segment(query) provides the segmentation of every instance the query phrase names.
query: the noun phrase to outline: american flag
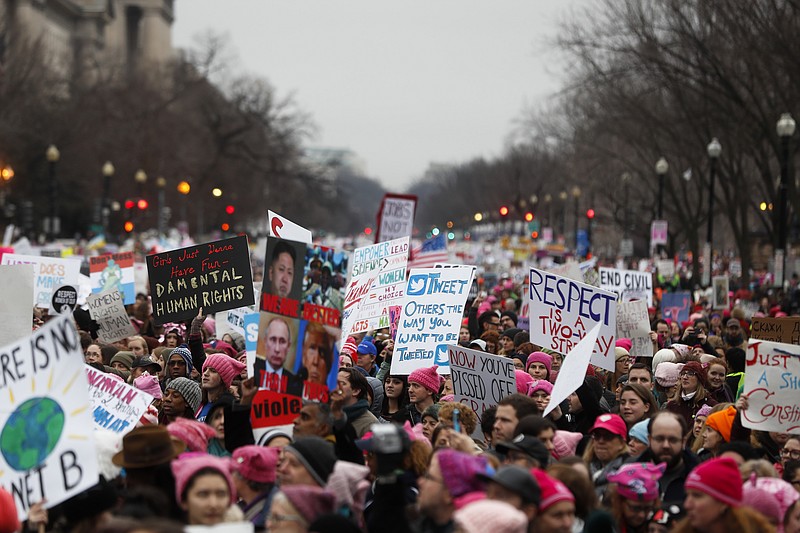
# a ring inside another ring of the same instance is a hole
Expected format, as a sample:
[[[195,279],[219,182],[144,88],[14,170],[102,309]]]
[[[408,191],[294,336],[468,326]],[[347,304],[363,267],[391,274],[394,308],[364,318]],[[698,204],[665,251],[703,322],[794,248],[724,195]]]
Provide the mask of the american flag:
[[[432,267],[437,263],[446,263],[449,259],[447,248],[447,239],[445,233],[440,234],[424,241],[421,245],[412,249],[408,263],[408,268],[428,268]]]

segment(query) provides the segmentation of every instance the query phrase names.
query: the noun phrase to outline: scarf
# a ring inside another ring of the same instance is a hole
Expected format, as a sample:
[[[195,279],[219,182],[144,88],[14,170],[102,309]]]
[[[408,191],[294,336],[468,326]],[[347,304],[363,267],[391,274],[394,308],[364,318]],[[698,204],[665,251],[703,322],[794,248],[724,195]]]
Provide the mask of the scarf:
[[[366,400],[360,398],[355,404],[348,406],[343,407],[343,411],[347,417],[347,419],[351,421],[356,419],[362,415],[370,407]]]
[[[696,390],[688,394],[681,393],[681,397],[683,401],[689,401],[693,399],[697,392]]]

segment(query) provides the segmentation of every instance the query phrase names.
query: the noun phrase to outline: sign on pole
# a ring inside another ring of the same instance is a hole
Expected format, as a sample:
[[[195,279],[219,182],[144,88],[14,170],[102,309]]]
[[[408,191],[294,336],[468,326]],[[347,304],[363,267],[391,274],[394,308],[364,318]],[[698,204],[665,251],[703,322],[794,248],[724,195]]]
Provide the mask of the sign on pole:
[[[742,424],[746,427],[756,430],[772,432],[800,434],[800,409],[797,404],[797,399],[800,392],[800,346],[752,339],[748,342],[744,387],[744,392],[748,397],[748,408],[742,411]]]
[[[627,338],[631,340],[632,346],[630,352],[631,356],[636,357],[653,357],[653,351],[652,343],[649,336],[650,327],[647,303],[643,300],[618,303],[617,308],[616,329],[617,327],[617,338]]]
[[[530,338],[531,342],[566,355],[584,338],[589,330],[597,324],[601,326],[593,347],[591,363],[607,370],[614,370],[614,350],[616,335],[616,294],[599,288],[533,268],[531,267],[529,292],[530,298]]]
[[[119,291],[123,296],[124,305],[129,305],[135,303],[136,283],[134,268],[134,252],[122,252],[114,254],[108,254],[89,258],[91,284],[93,293],[115,290]]]
[[[800,345],[800,317],[770,318],[772,317],[753,317],[750,329],[750,338],[753,339],[797,345]]]
[[[703,247],[702,255],[703,259],[702,270],[702,286],[707,287],[710,285],[712,268],[713,268],[712,261],[712,252],[710,243],[705,243]]]
[[[666,245],[668,241],[668,222],[663,220],[654,220],[651,224],[651,246]]]
[[[642,272],[631,270],[623,270],[604,267],[599,267],[600,288],[614,293],[618,295],[618,300],[625,302],[633,300],[646,300],[648,306],[653,306],[653,291],[652,274],[648,272]]]
[[[377,229],[375,239],[376,243],[395,239],[403,237],[410,237],[412,233],[415,212],[417,200],[417,196],[413,195],[404,195],[387,193],[382,200],[379,210],[377,220]]]
[[[714,276],[712,280],[712,293],[713,309],[730,309],[729,277],[725,276]]]
[[[85,369],[89,385],[89,391],[95,427],[121,434],[125,434],[135,428],[137,423],[153,400],[153,396],[86,364]]]
[[[4,253],[0,261],[1,265],[34,264],[34,282],[33,305],[42,308],[50,308],[52,294],[55,289],[63,285],[70,285],[77,286],[79,281],[80,261],[75,259],[67,259],[39,256],[33,256],[10,253]]]
[[[455,401],[470,406],[480,419],[487,409],[498,404],[501,399],[516,392],[516,381],[513,362],[510,358],[470,349],[455,345],[449,345],[448,350]]]
[[[662,293],[661,308],[662,318],[676,321],[680,324],[689,320],[692,300],[691,293],[684,291],[672,293]]]

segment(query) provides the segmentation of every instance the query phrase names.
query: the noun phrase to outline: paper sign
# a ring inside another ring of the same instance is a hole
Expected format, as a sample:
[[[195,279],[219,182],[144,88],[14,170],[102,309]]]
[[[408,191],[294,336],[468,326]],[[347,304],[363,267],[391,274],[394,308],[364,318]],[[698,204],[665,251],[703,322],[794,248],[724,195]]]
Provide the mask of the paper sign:
[[[667,260],[659,260],[656,262],[658,273],[665,279],[672,278],[675,274],[675,264],[673,259],[669,259]]]
[[[252,533],[254,530],[254,524],[250,522],[232,522],[228,523],[223,523],[212,526],[187,526],[182,530],[186,533]]]
[[[92,404],[92,412],[95,428],[104,429],[120,434],[124,434],[135,428],[137,423],[153,400],[153,396],[86,364],[85,369],[89,385],[90,400]]]
[[[268,211],[268,232],[269,236],[311,244],[312,242],[312,233],[307,229],[272,211]]]
[[[770,318],[772,317],[753,317],[750,329],[750,338],[753,339],[797,345],[800,345],[800,317]]]
[[[714,309],[730,309],[729,278],[726,276],[714,276],[712,279],[712,300]]]
[[[682,291],[673,293],[666,292],[662,294],[661,305],[661,311],[663,319],[669,319],[681,323],[689,320],[692,298],[689,292]]]
[[[575,281],[584,282],[584,275],[578,263],[574,261],[569,261],[564,264],[547,269],[547,272],[571,279]]]
[[[616,335],[616,294],[554,274],[531,268],[529,288],[530,304],[529,318],[531,342],[565,355],[583,339],[590,328],[599,323],[601,327],[595,343],[591,363],[607,370],[614,370],[614,350]]]
[[[80,340],[70,318],[58,315],[28,338],[0,349],[0,354],[14,354],[0,357],[0,398],[0,484],[13,496],[19,520],[25,520],[31,505],[46,499],[46,507],[52,507],[98,483],[97,453],[95,449],[88,386]]]
[[[636,301],[618,303],[616,323],[617,338],[627,338],[631,340],[632,344],[630,352],[631,356],[636,357],[653,357],[653,349],[652,342],[649,336],[650,328],[647,303],[643,300]]]
[[[134,252],[123,252],[114,254],[108,254],[89,258],[91,284],[93,293],[115,290],[119,291],[123,296],[124,304],[129,305],[135,303],[136,287],[134,268]]]
[[[253,313],[253,309],[246,307],[238,308],[215,313],[216,331],[216,338],[221,339],[226,333],[235,332],[244,337],[244,317],[246,314]]]
[[[31,309],[26,302],[30,302],[33,294],[34,265],[26,264],[0,266],[0,292],[3,296],[0,300],[0,322],[3,326],[0,330],[0,345],[5,345],[27,337],[31,334],[32,326],[32,314]]]
[[[245,345],[247,361],[247,367],[248,377],[254,377],[254,366],[256,358],[256,354],[258,337],[258,330],[260,317],[259,313],[253,312],[244,315],[243,322]]]
[[[43,308],[50,308],[53,290],[63,285],[70,285],[77,286],[80,267],[80,260],[66,259],[5,253],[2,257],[0,264],[4,265],[25,264],[34,264],[34,282],[33,305]]]
[[[146,256],[154,321],[159,325],[166,323],[190,320],[196,316],[201,306],[205,314],[254,304],[248,242],[244,235]]]
[[[603,289],[614,293],[618,295],[618,300],[625,302],[633,300],[646,300],[648,306],[653,306],[653,292],[652,275],[648,272],[642,272],[631,270],[622,270],[605,267],[599,267],[599,287]]]
[[[457,343],[460,326],[464,308],[473,277],[473,266],[462,266],[445,269],[428,268],[411,270],[405,292],[392,361],[391,371],[392,375],[407,375],[417,368],[423,368],[439,365],[439,374],[449,374],[448,354],[447,345]]]
[[[412,233],[417,197],[412,195],[402,195],[387,193],[382,200],[378,215],[378,230],[376,233],[376,243],[382,242],[404,237],[410,237]]]
[[[497,405],[500,400],[508,395],[516,393],[516,380],[513,363],[510,358],[470,349],[455,345],[449,345],[448,350],[455,401],[466,404],[473,409],[480,419],[488,408]]]
[[[549,402],[543,414],[545,417],[584,383],[587,368],[594,351],[594,347],[598,339],[602,327],[602,323],[597,323],[564,358],[562,365],[553,387]]]
[[[125,310],[121,294],[115,291],[93,294],[87,296],[87,302],[91,318],[99,324],[98,337],[102,342],[111,343],[135,335],[136,332]]]
[[[744,387],[744,394],[748,395],[748,408],[742,412],[742,422],[744,426],[755,430],[784,433],[800,434],[800,410],[797,399],[800,394],[800,346],[752,339],[748,342]]]
[[[654,220],[651,224],[651,246],[662,245],[666,245],[668,240],[668,222],[661,220]]]
[[[51,313],[64,314],[68,315],[72,313],[77,304],[78,295],[78,291],[74,286],[66,285],[58,288],[54,291],[51,303]]]

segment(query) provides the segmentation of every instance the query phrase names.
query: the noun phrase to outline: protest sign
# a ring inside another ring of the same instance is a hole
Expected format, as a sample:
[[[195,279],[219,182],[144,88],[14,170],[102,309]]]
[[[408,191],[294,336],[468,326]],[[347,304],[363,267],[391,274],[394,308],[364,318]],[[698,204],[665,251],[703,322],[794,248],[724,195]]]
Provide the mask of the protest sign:
[[[404,195],[387,193],[382,200],[379,210],[377,220],[377,228],[375,240],[376,243],[382,242],[404,237],[410,237],[412,233],[417,197],[414,195]]]
[[[95,427],[121,434],[125,434],[135,428],[137,423],[153,400],[153,396],[86,364],[85,369],[89,386],[89,393]]]
[[[552,267],[547,269],[547,272],[576,281],[583,282],[584,280],[584,274],[580,267],[578,262],[574,261],[567,261],[566,263]]]
[[[409,246],[409,237],[405,237],[356,249],[353,253],[351,259],[350,279],[346,293],[342,316],[342,337],[343,341],[351,334],[388,327],[390,322],[389,307],[400,303],[403,295]]]
[[[102,342],[111,343],[133,335],[136,333],[125,310],[121,294],[116,291],[88,295],[87,302],[91,318],[99,324],[97,335]]]
[[[312,244],[312,235],[311,231],[270,210],[268,212],[268,234],[273,237],[301,242],[307,244]]]
[[[658,273],[664,278],[672,278],[675,274],[675,264],[673,259],[669,259],[667,260],[657,260],[656,262]]]
[[[98,483],[97,455],[94,444],[88,386],[80,340],[69,316],[56,316],[29,337],[0,349],[0,394],[4,398],[0,414],[0,483],[13,497],[20,520],[25,520],[32,505],[46,499],[46,507],[52,507]]]
[[[470,349],[455,345],[448,345],[448,351],[455,401],[469,406],[481,419],[486,409],[498,404],[501,399],[516,392],[516,380],[513,363],[510,358]]]
[[[29,302],[33,294],[33,279],[34,265],[26,264],[10,265],[0,266],[0,292],[3,296],[0,300],[0,322],[3,326],[0,330],[0,345],[8,344],[30,335],[32,327],[32,318],[31,308],[24,302]]]
[[[676,321],[680,324],[689,320],[692,301],[691,293],[686,291],[672,293],[668,292],[663,293],[660,306],[662,317],[669,320]]]
[[[0,264],[4,265],[25,264],[34,264],[33,280],[34,278],[33,305],[43,308],[50,308],[53,290],[63,285],[70,285],[77,286],[80,269],[80,261],[76,259],[66,259],[5,253],[2,257]]]
[[[631,340],[632,344],[630,355],[635,358],[638,357],[653,357],[653,347],[652,342],[649,336],[650,327],[647,303],[643,300],[629,302],[622,302],[617,304],[617,313],[616,324],[617,338],[627,338]]]
[[[797,345],[800,345],[800,317],[786,317],[782,318],[760,317],[753,317],[750,328],[750,338],[753,339]]]
[[[742,411],[742,424],[751,429],[763,431],[800,434],[800,407],[797,400],[800,389],[800,347],[795,345],[751,339],[748,344],[743,394],[748,396],[748,408]]]
[[[635,300],[646,300],[648,306],[653,306],[653,292],[652,275],[648,272],[642,272],[631,270],[623,270],[604,267],[599,267],[599,287],[603,289],[614,293],[618,295],[618,300],[624,302]]]
[[[205,314],[254,304],[248,244],[246,235],[231,238],[146,256],[152,301],[153,315],[156,324],[191,320],[202,307]]]
[[[531,342],[563,354],[569,353],[595,324],[601,324],[600,330],[593,348],[591,363],[607,370],[614,370],[614,350],[616,335],[616,294],[551,273],[531,268],[529,282],[530,309],[529,314]]]
[[[123,252],[119,253],[89,257],[90,275],[93,294],[113,290],[119,291],[123,296],[124,305],[129,305],[135,303],[136,287],[134,268],[134,252]]]
[[[51,312],[54,312],[58,314],[71,314],[76,306],[78,297],[78,292],[76,288],[70,285],[66,285],[58,288],[54,291],[51,303]]]
[[[603,323],[598,322],[572,349],[565,357],[553,387],[548,405],[542,416],[546,416],[579,387],[583,384],[590,359],[594,356],[594,347],[597,343]]]
[[[260,313],[252,312],[244,315],[243,320],[243,324],[247,362],[247,367],[248,377],[254,377],[254,367],[256,355],[258,336],[258,330],[260,318]]]
[[[216,333],[216,338],[221,339],[227,333],[234,332],[244,336],[244,316],[254,311],[249,307],[241,307],[215,313]]]
[[[391,371],[392,375],[408,375],[415,369],[439,365],[439,373],[449,373],[448,353],[447,345],[456,343],[466,300],[473,279],[473,266],[461,266],[453,268],[442,269],[430,268],[411,270],[405,292],[392,361]]]
[[[712,280],[712,300],[714,309],[730,309],[729,278],[726,276],[714,276]]]
[[[668,240],[668,222],[661,220],[654,220],[651,224],[651,246],[662,245],[666,245]]]

